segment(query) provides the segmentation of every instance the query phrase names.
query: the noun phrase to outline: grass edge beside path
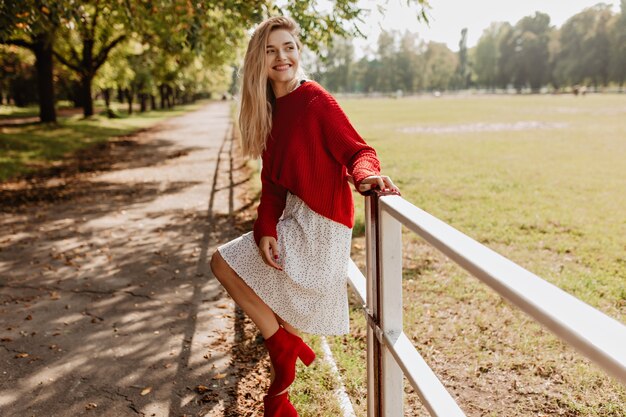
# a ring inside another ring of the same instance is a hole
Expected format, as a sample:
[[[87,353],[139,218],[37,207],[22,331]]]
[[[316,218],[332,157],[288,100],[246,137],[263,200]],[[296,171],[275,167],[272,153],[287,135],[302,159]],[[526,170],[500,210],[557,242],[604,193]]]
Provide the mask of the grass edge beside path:
[[[30,123],[21,125],[7,126],[0,127],[0,183],[13,180],[17,180],[29,176],[36,176],[38,171],[57,166],[70,158],[77,152],[109,141],[113,138],[132,134],[145,129],[152,128],[164,120],[196,110],[212,101],[202,100],[192,104],[181,105],[169,110],[156,110],[144,113],[137,113],[132,115],[114,119],[110,119],[103,115],[98,115],[85,119],[79,115],[59,119],[58,123],[54,124]]]

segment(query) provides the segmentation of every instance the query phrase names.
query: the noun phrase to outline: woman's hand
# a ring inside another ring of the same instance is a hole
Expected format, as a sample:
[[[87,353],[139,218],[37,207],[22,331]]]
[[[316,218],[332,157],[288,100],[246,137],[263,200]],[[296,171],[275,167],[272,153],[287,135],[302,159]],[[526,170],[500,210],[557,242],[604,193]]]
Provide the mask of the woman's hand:
[[[279,259],[278,245],[275,238],[271,236],[262,236],[259,242],[259,251],[264,262],[268,265],[272,267],[282,271],[284,269],[275,262]]]
[[[393,184],[392,180],[387,176],[379,175],[381,176],[369,176],[362,180],[359,186],[359,192],[365,192],[369,190],[377,188],[384,191],[392,191],[400,193],[399,188]]]

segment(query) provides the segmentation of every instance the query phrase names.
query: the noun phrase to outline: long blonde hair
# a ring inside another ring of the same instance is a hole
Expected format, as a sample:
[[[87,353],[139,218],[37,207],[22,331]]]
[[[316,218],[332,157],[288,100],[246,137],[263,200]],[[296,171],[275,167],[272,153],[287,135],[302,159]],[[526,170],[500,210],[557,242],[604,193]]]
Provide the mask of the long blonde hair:
[[[248,45],[244,60],[239,123],[241,134],[242,150],[244,155],[254,158],[260,157],[266,146],[266,142],[272,128],[272,116],[273,104],[275,100],[274,93],[268,78],[266,62],[266,46],[269,35],[273,30],[280,29],[287,30],[294,38],[298,47],[298,51],[302,51],[302,45],[299,39],[299,27],[293,19],[285,16],[275,16],[267,19],[261,23],[253,33]],[[304,74],[298,66],[298,75],[302,76]]]

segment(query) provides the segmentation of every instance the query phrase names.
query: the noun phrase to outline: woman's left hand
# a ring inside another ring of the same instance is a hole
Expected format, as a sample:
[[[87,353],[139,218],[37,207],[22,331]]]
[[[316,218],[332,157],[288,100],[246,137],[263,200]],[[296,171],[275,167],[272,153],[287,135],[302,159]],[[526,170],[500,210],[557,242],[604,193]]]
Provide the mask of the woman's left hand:
[[[377,188],[384,191],[392,191],[400,193],[399,189],[392,181],[388,176],[381,175],[379,176],[370,176],[363,179],[359,185],[359,192],[365,192]]]

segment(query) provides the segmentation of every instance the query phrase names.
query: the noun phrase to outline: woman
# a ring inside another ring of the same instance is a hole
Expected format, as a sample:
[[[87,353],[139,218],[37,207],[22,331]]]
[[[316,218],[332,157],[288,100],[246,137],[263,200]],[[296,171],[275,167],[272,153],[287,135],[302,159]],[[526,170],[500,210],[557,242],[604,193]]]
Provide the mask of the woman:
[[[334,98],[315,82],[304,80],[299,66],[301,47],[297,25],[292,19],[281,16],[267,19],[253,32],[245,57],[239,121],[244,155],[262,158],[262,188],[257,220],[252,231],[218,248],[210,261],[214,274],[236,302],[260,329],[270,356],[272,381],[264,400],[265,416],[298,416],[289,400],[287,390],[295,378],[295,363],[298,356],[308,367],[316,354],[299,337],[299,331],[325,335],[344,334],[348,332],[347,272],[354,212],[350,180],[361,194],[373,188],[399,191],[388,177],[380,175],[380,165],[373,148],[367,145],[354,129]]]

